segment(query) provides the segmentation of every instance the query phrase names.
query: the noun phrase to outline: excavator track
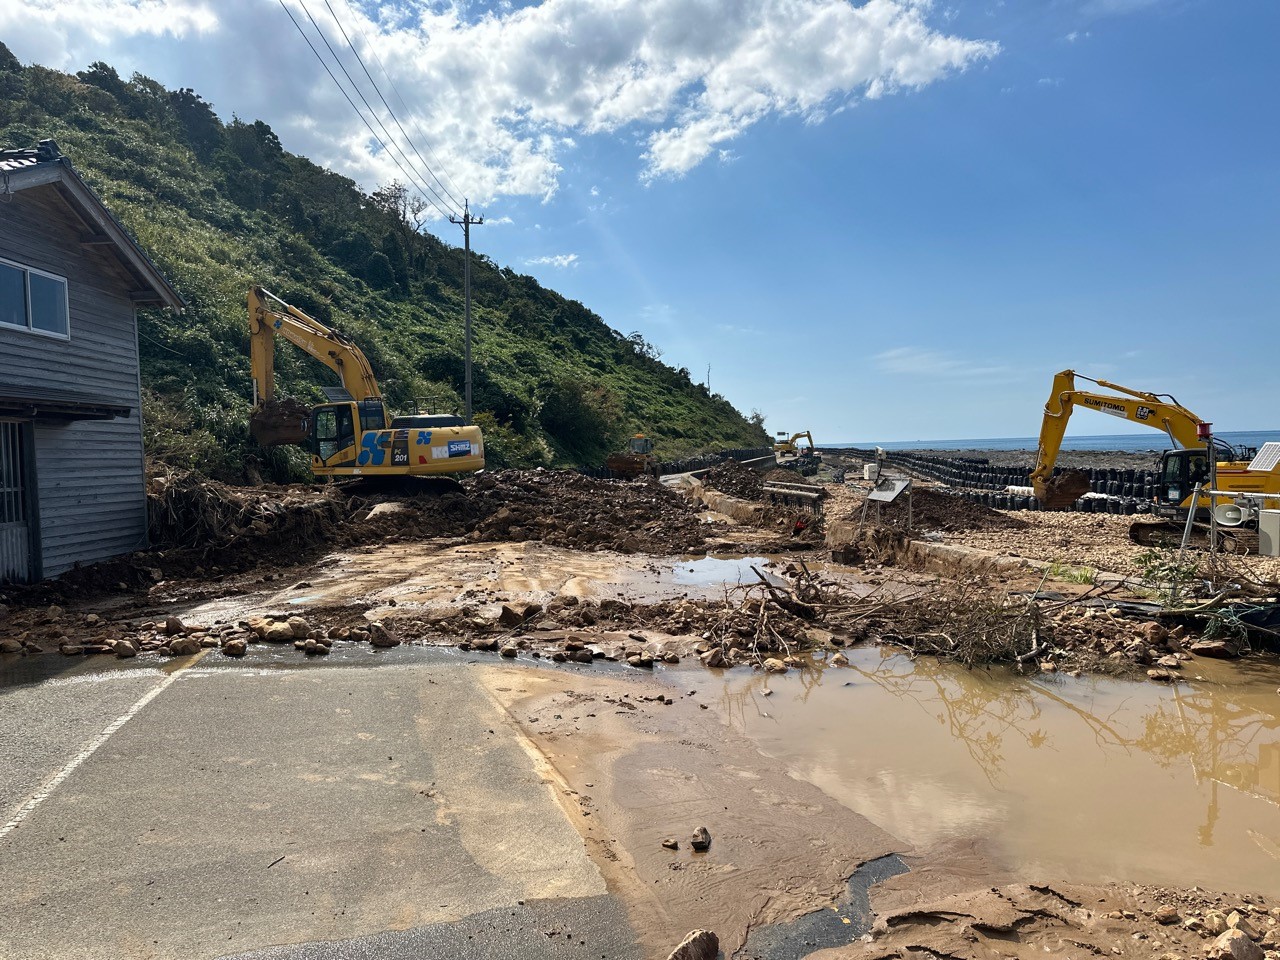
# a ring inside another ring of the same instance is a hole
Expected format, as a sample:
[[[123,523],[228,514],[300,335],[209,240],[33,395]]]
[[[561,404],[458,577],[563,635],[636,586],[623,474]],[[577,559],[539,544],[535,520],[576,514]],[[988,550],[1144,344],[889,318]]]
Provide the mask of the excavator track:
[[[1167,520],[1145,520],[1132,523],[1128,531],[1130,540],[1138,545],[1157,549],[1180,548],[1185,528],[1182,522]],[[1239,555],[1258,554],[1257,531],[1244,528],[1219,527],[1219,548],[1222,553]],[[1201,523],[1195,523],[1187,547],[1197,550],[1208,550],[1210,546],[1210,525]]]

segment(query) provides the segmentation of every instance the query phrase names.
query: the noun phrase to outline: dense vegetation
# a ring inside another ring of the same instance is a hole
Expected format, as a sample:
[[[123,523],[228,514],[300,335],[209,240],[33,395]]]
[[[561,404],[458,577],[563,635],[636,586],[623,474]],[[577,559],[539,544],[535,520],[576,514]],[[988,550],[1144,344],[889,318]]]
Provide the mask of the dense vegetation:
[[[430,398],[435,408],[458,408],[463,382],[463,251],[421,230],[421,210],[402,186],[393,182],[367,196],[350,180],[285,151],[268,124],[235,119],[225,124],[192,89],[171,91],[141,74],[126,80],[101,62],[73,76],[34,65],[24,67],[0,43],[0,145],[21,148],[52,137],[191,304],[184,317],[160,310],[142,311],[140,329],[147,439],[151,455],[227,478],[242,476],[246,463],[256,462],[277,475],[298,470],[305,461],[296,450],[266,457],[246,436],[250,397],[245,290],[255,282],[353,337],[367,353],[393,409],[408,410],[416,398]],[[640,429],[655,437],[659,454],[671,458],[709,447],[761,445],[767,441],[758,414],[747,420],[726,401],[659,360],[659,352],[638,334],[621,335],[584,306],[543,287],[537,281],[478,255],[473,258],[473,400],[493,464],[597,464],[630,433]],[[277,350],[278,383],[307,403],[321,399],[319,384],[334,382],[330,372],[286,345]]]

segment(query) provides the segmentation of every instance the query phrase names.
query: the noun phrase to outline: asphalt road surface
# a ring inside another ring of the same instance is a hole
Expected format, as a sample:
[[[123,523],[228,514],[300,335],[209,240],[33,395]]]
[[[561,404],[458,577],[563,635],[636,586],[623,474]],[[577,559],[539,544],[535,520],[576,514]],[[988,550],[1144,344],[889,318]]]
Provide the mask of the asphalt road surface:
[[[0,958],[254,958],[324,960],[372,958],[639,958],[635,935],[523,745],[522,736],[456,657],[417,650],[383,658],[289,668],[237,664],[215,655],[157,667],[83,660],[53,677],[24,675],[13,663],[0,664],[0,783]]]

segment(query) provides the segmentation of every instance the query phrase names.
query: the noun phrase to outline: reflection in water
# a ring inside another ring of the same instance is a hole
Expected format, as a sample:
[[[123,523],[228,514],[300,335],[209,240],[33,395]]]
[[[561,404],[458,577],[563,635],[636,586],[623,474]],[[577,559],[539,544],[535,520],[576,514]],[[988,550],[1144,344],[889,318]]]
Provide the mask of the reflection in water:
[[[1043,677],[1031,680],[1000,671],[968,670],[927,658],[914,660],[882,650],[858,649],[848,669],[824,667],[782,677],[730,673],[705,681],[715,686],[725,718],[800,775],[907,841],[920,845],[960,836],[989,836],[1016,864],[1050,867],[1075,879],[1126,878],[1280,892],[1280,668],[1273,664],[1244,675],[1239,667],[1196,662],[1195,669],[1210,674],[1205,682],[1167,686],[1093,678]]]

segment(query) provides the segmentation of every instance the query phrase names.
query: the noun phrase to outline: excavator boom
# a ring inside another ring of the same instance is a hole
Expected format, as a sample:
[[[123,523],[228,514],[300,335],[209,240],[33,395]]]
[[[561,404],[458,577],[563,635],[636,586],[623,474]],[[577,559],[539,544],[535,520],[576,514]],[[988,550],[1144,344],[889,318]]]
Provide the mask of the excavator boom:
[[[1091,382],[1117,392],[1120,396],[1075,389],[1075,371],[1065,370],[1055,375],[1051,394],[1045,406],[1036,465],[1030,476],[1037,498],[1045,505],[1051,507],[1067,506],[1088,489],[1088,483],[1077,471],[1054,478],[1053,473],[1067,425],[1074,408],[1078,405],[1129,421],[1162,430],[1176,447],[1188,449],[1205,447],[1205,440],[1200,437],[1202,420],[1171,397],[1136,390],[1101,380]]]
[[[256,285],[249,292],[249,318],[251,338],[251,366],[254,384],[254,406],[274,401],[274,338],[277,333],[336,372],[348,393],[357,401],[381,398],[381,393],[369,362],[360,349],[348,338],[311,317],[262,288]]]

